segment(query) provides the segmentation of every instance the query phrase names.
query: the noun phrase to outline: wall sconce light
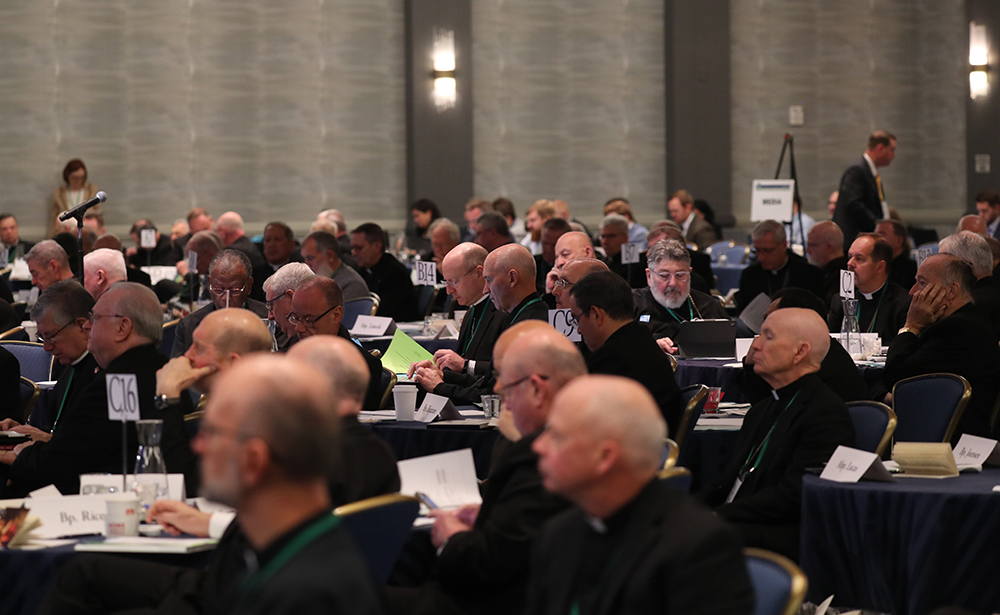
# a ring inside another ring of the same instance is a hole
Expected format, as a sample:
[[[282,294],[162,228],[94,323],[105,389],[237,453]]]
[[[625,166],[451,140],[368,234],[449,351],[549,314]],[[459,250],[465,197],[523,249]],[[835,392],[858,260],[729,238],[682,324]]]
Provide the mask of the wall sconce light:
[[[970,22],[970,51],[969,55],[970,71],[969,81],[970,85],[970,96],[974,100],[980,97],[986,97],[989,93],[988,64],[988,49],[986,29],[985,25],[980,25]]]
[[[455,78],[456,63],[455,58],[454,31],[442,29],[435,29],[433,40],[433,76],[434,80],[433,99],[437,111],[441,112],[455,107],[457,96],[457,86]]]

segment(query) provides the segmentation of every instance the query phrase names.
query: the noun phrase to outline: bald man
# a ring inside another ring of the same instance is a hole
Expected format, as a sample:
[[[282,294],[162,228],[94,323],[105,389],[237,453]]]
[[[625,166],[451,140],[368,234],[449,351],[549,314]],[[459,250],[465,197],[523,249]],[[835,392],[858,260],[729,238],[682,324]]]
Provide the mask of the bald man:
[[[84,285],[86,289],[96,300],[113,284],[127,279],[127,274],[125,261],[121,251],[101,248],[84,255]]]
[[[976,234],[984,237],[988,235],[987,225],[983,218],[976,214],[972,214],[961,217],[956,227],[956,234],[965,231],[970,231]]]
[[[556,397],[545,431],[533,442],[545,488],[571,500],[576,506],[554,518],[537,538],[532,562],[526,613],[532,615],[580,612],[599,614],[626,613],[753,613],[754,597],[736,532],[682,493],[656,478],[666,429],[654,401],[643,387],[628,379],[612,376],[584,376],[568,384]]]
[[[454,613],[501,614],[522,612],[528,576],[528,561],[533,539],[545,521],[567,505],[565,501],[544,491],[538,472],[537,456],[532,450],[532,444],[541,432],[556,392],[573,379],[586,373],[583,360],[575,346],[548,324],[527,322],[517,325],[503,334],[497,344],[500,353],[494,360],[498,373],[496,388],[522,437],[496,457],[489,477],[482,485],[482,507],[468,506],[455,511],[432,511],[435,521],[431,534],[432,543],[439,551],[435,562],[433,580],[417,590],[391,590],[389,595],[396,613]]]
[[[571,260],[563,265],[553,286],[553,292],[556,302],[556,307],[560,309],[570,309],[569,298],[569,291],[580,279],[590,273],[600,271],[610,271],[605,263],[595,258],[581,258]]]
[[[825,322],[816,312],[801,307],[774,310],[767,318],[752,345],[754,371],[771,387],[773,393],[751,407],[741,428],[734,456],[719,482],[704,489],[701,495],[707,504],[715,508],[720,517],[736,526],[748,546],[769,549],[798,561],[802,478],[807,468],[821,467],[839,445],[854,446],[854,428],[844,402],[816,375],[832,343]]]
[[[563,266],[571,260],[585,258],[596,258],[591,239],[585,233],[573,231],[561,235],[555,245],[555,259],[553,267],[546,276],[546,292],[552,293],[556,281]]]
[[[848,259],[845,253],[844,238],[843,233],[837,224],[829,220],[816,223],[807,233],[806,254],[809,263],[823,271],[824,287],[824,293],[822,297],[826,305],[838,293],[840,278],[840,271],[847,269]]]

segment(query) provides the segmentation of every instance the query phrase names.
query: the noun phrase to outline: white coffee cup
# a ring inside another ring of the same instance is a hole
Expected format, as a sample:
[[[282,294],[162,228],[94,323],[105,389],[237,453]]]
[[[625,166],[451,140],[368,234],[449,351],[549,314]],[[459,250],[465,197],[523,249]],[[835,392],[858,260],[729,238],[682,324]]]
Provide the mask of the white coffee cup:
[[[415,384],[396,384],[393,388],[394,403],[397,421],[413,421],[417,396],[417,389]]]
[[[105,536],[137,536],[142,510],[138,496],[133,492],[112,494],[106,496],[107,510]]]

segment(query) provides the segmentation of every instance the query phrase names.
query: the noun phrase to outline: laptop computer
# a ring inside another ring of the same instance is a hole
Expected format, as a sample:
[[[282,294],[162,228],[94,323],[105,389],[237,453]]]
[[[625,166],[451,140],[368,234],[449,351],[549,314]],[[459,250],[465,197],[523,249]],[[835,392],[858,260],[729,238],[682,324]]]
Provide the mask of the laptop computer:
[[[712,319],[708,320],[681,321],[678,333],[673,340],[683,358],[735,358],[736,321],[727,319]]]

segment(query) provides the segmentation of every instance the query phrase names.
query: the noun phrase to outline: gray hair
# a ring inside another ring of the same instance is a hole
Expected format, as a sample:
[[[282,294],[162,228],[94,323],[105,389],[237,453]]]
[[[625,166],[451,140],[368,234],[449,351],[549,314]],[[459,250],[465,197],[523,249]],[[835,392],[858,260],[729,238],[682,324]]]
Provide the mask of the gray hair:
[[[264,282],[265,291],[270,292],[276,295],[284,294],[287,290],[295,290],[302,284],[316,275],[309,266],[304,263],[288,263],[280,268]]]
[[[676,262],[684,262],[689,268],[691,261],[690,254],[684,244],[675,239],[662,239],[654,244],[648,249],[647,256],[648,264],[651,269],[664,259]]]
[[[430,225],[427,232],[427,236],[431,237],[436,230],[440,228],[445,228],[451,241],[455,243],[460,242],[461,234],[459,226],[454,222],[444,217],[434,220]]]
[[[311,232],[303,239],[303,245],[311,240],[314,242],[317,252],[324,255],[328,251],[332,250],[338,259],[342,257],[340,243],[335,236],[329,232],[320,230]]]
[[[603,218],[600,224],[600,228],[602,231],[606,228],[611,227],[619,228],[623,233],[627,234],[629,227],[629,221],[623,216],[619,214],[609,214]]]
[[[237,271],[241,267],[244,273],[243,280],[249,279],[252,274],[252,265],[248,256],[241,251],[231,248],[227,248],[219,252],[210,263],[208,273],[210,280],[217,268],[227,271]]]
[[[100,269],[104,270],[110,282],[113,283],[127,279],[127,272],[124,258],[121,252],[107,248],[99,248],[84,256],[84,268],[87,273]]]
[[[63,247],[53,240],[48,239],[35,244],[28,253],[24,256],[24,260],[29,263],[33,262],[42,264],[46,264],[52,261],[56,261],[61,268],[69,268],[69,262],[67,254]]]
[[[987,242],[983,237],[971,231],[963,231],[944,238],[940,243],[940,253],[953,255],[968,263],[977,279],[990,274],[993,268],[992,259],[992,251]]]
[[[130,319],[135,334],[153,343],[158,344],[162,341],[163,315],[160,303],[156,295],[150,288],[138,283],[122,281],[111,285],[107,292],[113,291],[117,293],[116,311],[122,316]]]
[[[784,225],[779,222],[772,220],[766,220],[757,224],[752,231],[752,237],[754,241],[761,239],[766,235],[773,234],[775,241],[780,244],[786,242],[787,238]]]
[[[30,312],[31,319],[36,323],[50,313],[57,326],[62,326],[79,318],[87,318],[92,311],[96,301],[75,279],[68,279],[51,284],[39,297]]]

